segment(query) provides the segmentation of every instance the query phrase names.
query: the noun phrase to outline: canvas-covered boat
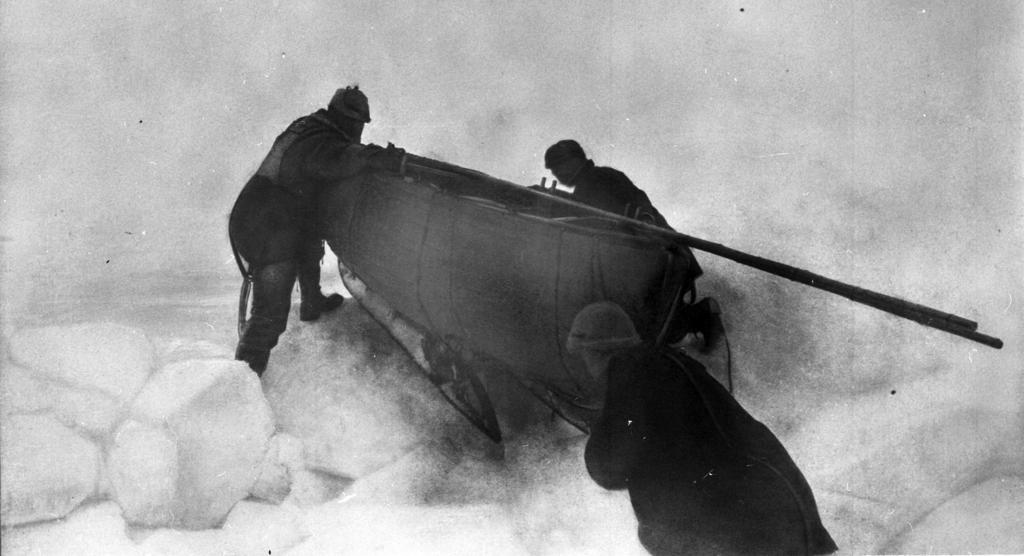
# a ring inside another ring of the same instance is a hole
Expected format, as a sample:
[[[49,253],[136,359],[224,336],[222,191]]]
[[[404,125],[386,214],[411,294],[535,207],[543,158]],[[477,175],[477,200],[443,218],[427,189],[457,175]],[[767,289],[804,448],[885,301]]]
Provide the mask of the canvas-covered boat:
[[[476,373],[484,368],[510,374],[539,399],[584,431],[593,415],[596,389],[579,360],[564,351],[573,318],[586,305],[603,299],[617,303],[629,313],[646,341],[673,343],[689,325],[681,321],[679,309],[694,297],[693,282],[701,272],[689,248],[698,249],[997,349],[1002,348],[1003,340],[979,332],[975,321],[833,279],[701,239],[581,205],[551,191],[539,191],[439,161],[408,155],[400,173],[368,172],[339,184],[325,195],[322,228],[333,251],[338,255],[341,274],[349,290],[413,357],[452,404],[493,439],[500,440],[500,429],[486,390]],[[247,280],[240,301],[240,323],[244,320]]]
[[[473,372],[483,366],[511,373],[534,394],[580,428],[585,429],[594,392],[581,361],[564,350],[573,317],[587,304],[603,299],[618,303],[632,316],[641,335],[651,340],[674,336],[674,315],[700,271],[689,249],[646,226],[474,171],[410,155],[402,174],[371,172],[350,179],[330,191],[325,201],[324,227],[329,245],[338,256],[345,285],[405,347],[458,408],[493,438],[500,438],[487,394]]]

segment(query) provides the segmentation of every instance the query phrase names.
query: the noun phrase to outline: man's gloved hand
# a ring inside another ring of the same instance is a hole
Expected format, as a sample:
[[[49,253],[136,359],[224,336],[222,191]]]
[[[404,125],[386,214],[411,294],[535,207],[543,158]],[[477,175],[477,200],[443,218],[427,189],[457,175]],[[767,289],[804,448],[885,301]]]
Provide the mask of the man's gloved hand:
[[[360,155],[364,158],[368,160],[374,155],[384,150],[384,148],[375,144],[371,143],[363,146],[361,152],[360,150]]]
[[[406,155],[406,151],[389,142],[387,148],[381,148],[378,146],[376,151],[369,154],[368,159],[368,163],[370,167],[397,173],[401,173],[403,169]]]

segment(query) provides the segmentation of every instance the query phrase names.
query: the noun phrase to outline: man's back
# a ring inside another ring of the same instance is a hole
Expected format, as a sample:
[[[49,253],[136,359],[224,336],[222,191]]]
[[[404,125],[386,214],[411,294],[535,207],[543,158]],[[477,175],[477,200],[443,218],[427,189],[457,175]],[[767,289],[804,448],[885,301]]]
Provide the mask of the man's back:
[[[637,188],[625,174],[613,168],[596,166],[589,160],[587,164],[574,179],[575,186],[573,197],[578,201],[602,210],[641,220],[646,220],[656,225],[668,228],[667,223],[660,213],[654,208],[649,198],[641,189]]]
[[[803,477],[775,436],[741,407],[696,361],[667,351],[641,348],[614,359],[609,370],[609,392],[604,412],[618,422],[600,421],[595,424],[586,454],[588,469],[600,484],[614,484],[613,475],[621,469],[640,525],[640,538],[652,552],[668,554],[698,550],[722,550],[740,553],[829,553],[836,547],[820,522],[812,494]]]

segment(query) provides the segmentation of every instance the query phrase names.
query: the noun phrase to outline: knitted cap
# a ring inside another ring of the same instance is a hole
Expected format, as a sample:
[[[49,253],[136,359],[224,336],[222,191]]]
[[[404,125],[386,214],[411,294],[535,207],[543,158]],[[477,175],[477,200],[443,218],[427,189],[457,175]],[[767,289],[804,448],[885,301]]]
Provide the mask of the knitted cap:
[[[567,343],[567,350],[571,353],[576,353],[583,349],[609,350],[629,348],[640,344],[641,340],[630,317],[619,305],[605,300],[588,305],[577,314],[572,325]]]
[[[548,148],[545,154],[545,167],[550,169],[555,165],[569,159],[586,159],[586,155],[581,147],[575,140],[568,139],[559,141]]]
[[[354,85],[336,91],[329,104],[328,108],[337,112],[346,117],[366,123],[371,122],[368,100],[365,94],[359,90],[358,85]]]

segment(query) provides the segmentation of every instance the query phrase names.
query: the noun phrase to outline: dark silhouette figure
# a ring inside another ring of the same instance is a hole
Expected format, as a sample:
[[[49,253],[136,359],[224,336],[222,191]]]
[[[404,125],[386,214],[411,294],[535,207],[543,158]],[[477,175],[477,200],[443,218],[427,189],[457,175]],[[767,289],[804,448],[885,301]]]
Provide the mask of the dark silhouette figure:
[[[297,119],[278,137],[261,165],[242,190],[231,212],[229,223],[229,236],[244,272],[252,282],[253,303],[250,316],[241,334],[235,358],[246,362],[260,376],[267,366],[270,351],[286,328],[292,290],[297,279],[301,295],[300,320],[316,320],[322,312],[334,310],[342,304],[343,298],[338,294],[323,296],[320,287],[320,265],[324,252],[322,235],[318,229],[319,198],[325,189],[368,168],[377,168],[397,171],[404,156],[403,149],[360,144],[363,128],[370,120],[368,99],[356,86],[337,90],[327,108]]]
[[[601,210],[624,216],[669,230],[673,229],[653,205],[645,192],[639,188],[622,172],[613,168],[597,166],[587,156],[577,141],[568,139],[556,142],[545,151],[545,165],[560,182],[573,188],[573,192],[565,197]],[[704,343],[703,351],[710,351],[716,347],[725,332],[721,317],[721,308],[716,300],[709,297],[695,302],[696,292],[692,290],[689,302],[681,305],[677,311],[675,324],[670,328],[677,331],[677,337],[669,339],[669,343],[679,342],[687,333],[700,334]],[[690,254],[695,267],[692,273],[694,280],[703,272]]]
[[[570,352],[579,354],[596,380],[606,388],[603,407],[593,427],[585,449],[586,466],[593,480],[607,489],[627,489],[639,524],[638,536],[647,550],[656,555],[703,554],[828,554],[838,548],[821,522],[811,489],[782,444],[767,427],[755,419],[696,361],[674,349],[643,344],[627,314],[614,303],[600,302],[585,307],[574,320],[567,346]]]

